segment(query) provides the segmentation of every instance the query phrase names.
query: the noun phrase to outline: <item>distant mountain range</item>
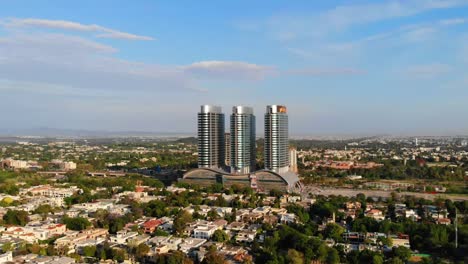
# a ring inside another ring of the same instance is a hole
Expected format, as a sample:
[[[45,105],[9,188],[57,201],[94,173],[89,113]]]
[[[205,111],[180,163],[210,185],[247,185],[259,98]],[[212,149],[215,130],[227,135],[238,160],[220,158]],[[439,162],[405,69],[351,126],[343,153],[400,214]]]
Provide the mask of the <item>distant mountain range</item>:
[[[66,129],[48,128],[17,129],[10,129],[0,128],[0,136],[10,136],[33,137],[80,137],[78,138],[85,137],[177,137],[175,138],[184,137],[190,137],[195,135],[195,133],[167,132],[159,132],[137,131],[113,131],[91,130]]]
[[[144,131],[114,131],[96,130],[74,129],[63,129],[43,127],[27,129],[15,129],[1,128],[0,126],[0,137],[40,137],[63,138],[108,138],[131,137],[167,138],[179,138],[196,137],[196,132],[166,132]],[[373,134],[341,134],[333,133],[324,135],[311,133],[307,134],[302,134],[290,135],[290,140],[299,139],[328,140],[343,140],[365,138],[405,138],[416,137],[420,138],[429,137],[457,137],[466,138],[468,135],[409,135]],[[262,138],[264,134],[260,133],[256,133],[258,138]]]

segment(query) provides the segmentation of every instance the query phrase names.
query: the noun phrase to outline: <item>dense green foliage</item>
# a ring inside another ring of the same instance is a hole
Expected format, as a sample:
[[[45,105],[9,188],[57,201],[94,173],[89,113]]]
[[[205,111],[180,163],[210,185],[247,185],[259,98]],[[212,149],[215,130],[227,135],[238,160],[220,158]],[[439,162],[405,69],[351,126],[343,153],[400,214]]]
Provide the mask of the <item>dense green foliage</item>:
[[[85,229],[90,226],[91,226],[91,223],[85,218],[77,217],[73,218],[65,217],[63,219],[63,223],[66,225],[67,229],[75,230],[76,231],[80,231]]]
[[[160,264],[193,264],[193,261],[184,253],[180,251],[176,251],[166,254],[158,254],[154,256],[151,260],[151,263]]]
[[[191,222],[192,220],[192,215],[189,213],[183,210],[181,210],[176,216],[174,220],[174,224],[173,224],[175,232],[178,234],[182,234],[187,224]]]
[[[257,263],[267,263],[271,264],[276,263],[297,263],[310,263],[311,260],[318,260],[330,263],[339,263],[334,259],[330,259],[326,258],[330,255],[335,255],[332,248],[327,247],[322,240],[316,237],[312,237],[303,233],[299,230],[293,227],[282,225],[275,231],[270,231],[263,245],[255,243],[252,248]]]
[[[229,240],[229,236],[222,230],[216,230],[213,235],[212,238],[213,241],[220,242],[224,242]]]
[[[23,226],[27,224],[29,220],[29,215],[26,211],[16,210],[8,210],[6,214],[3,217],[3,221],[5,224],[12,225],[18,225]]]

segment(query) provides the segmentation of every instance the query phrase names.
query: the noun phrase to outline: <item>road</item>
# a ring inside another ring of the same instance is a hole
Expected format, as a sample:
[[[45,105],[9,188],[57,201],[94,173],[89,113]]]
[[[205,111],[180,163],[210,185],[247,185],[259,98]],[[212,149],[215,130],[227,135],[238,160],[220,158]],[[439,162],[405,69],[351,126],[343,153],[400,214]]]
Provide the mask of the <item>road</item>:
[[[357,194],[362,193],[366,195],[367,198],[368,196],[375,197],[390,197],[392,192],[392,191],[377,190],[355,189],[340,188],[330,187],[325,187],[309,185],[304,187],[304,193],[311,193],[314,195],[322,195],[327,196],[334,195],[338,195],[350,197],[356,196]],[[464,195],[450,194],[430,194],[426,193],[406,192],[397,192],[398,196],[402,197],[405,196],[414,196],[419,198],[423,198],[429,200],[433,200],[437,198],[449,199],[453,201],[468,201],[468,196]]]

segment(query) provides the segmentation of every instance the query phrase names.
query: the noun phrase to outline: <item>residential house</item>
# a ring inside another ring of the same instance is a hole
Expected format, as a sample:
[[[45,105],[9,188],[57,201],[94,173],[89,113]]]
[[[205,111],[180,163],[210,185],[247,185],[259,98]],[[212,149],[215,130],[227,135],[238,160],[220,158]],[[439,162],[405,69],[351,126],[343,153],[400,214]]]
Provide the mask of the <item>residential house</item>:
[[[185,239],[180,245],[179,243],[179,250],[185,253],[187,253],[194,249],[196,249],[203,245],[207,241],[206,239],[196,238],[187,238],[189,239]]]
[[[163,225],[163,221],[155,218],[149,220],[144,223],[143,223],[142,227],[143,227],[145,233],[153,233],[162,223]]]
[[[380,221],[384,220],[385,218],[382,211],[378,209],[372,209],[365,212],[366,217],[374,218],[375,220]]]

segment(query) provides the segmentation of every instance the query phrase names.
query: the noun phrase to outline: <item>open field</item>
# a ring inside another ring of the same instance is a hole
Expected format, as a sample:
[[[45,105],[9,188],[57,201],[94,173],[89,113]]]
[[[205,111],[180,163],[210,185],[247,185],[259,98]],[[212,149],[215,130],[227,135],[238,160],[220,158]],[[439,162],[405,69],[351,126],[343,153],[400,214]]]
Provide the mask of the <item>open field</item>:
[[[305,187],[304,193],[311,193],[315,195],[323,195],[327,196],[334,195],[340,195],[348,197],[352,197],[358,195],[356,194],[362,193],[367,196],[376,197],[390,197],[392,192],[392,191],[377,190],[359,189],[338,188],[332,187],[322,187],[313,185],[309,185]],[[458,194],[442,194],[444,193],[436,194],[423,193],[411,192],[396,192],[400,196],[413,196],[430,200],[438,199],[436,198],[450,199],[454,201],[468,201],[468,195]]]

